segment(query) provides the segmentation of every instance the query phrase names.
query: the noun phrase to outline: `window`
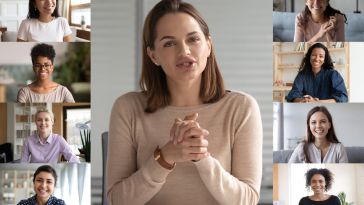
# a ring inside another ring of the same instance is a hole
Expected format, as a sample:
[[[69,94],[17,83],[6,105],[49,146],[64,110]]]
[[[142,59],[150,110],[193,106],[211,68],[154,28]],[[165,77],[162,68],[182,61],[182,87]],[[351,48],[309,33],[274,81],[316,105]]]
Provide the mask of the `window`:
[[[91,5],[90,0],[71,0],[70,9],[70,25],[75,26],[82,26],[83,23],[88,28],[92,27],[91,26]]]

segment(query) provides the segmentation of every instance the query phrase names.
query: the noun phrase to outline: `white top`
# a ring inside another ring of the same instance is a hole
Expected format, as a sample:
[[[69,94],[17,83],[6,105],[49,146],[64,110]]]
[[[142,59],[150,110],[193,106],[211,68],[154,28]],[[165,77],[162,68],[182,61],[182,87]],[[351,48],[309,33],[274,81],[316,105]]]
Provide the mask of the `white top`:
[[[47,23],[41,22],[37,19],[27,19],[23,20],[19,28],[17,38],[25,41],[34,42],[63,42],[63,38],[71,34],[72,32],[70,28],[66,19],[62,17],[58,17]]]
[[[330,143],[330,146],[328,151],[324,157],[322,162],[321,159],[321,151],[313,144],[315,143],[309,143],[308,148],[308,152],[309,158],[311,161],[311,163],[348,163],[348,159],[346,151],[344,147],[341,143]],[[300,143],[295,149],[290,158],[289,163],[305,163],[304,150],[303,151],[304,143]]]

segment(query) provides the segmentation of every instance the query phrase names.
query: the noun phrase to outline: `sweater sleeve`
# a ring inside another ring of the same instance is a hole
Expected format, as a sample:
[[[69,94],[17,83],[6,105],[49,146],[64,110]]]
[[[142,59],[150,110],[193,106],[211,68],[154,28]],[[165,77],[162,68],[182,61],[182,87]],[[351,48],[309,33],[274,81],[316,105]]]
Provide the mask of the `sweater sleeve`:
[[[109,136],[108,140],[107,171],[107,193],[109,202],[114,205],[131,204],[139,205],[148,202],[162,187],[165,182],[168,175],[172,170],[168,170],[160,166],[153,158],[153,153],[150,153],[150,157],[138,170],[137,165],[136,146],[134,145],[133,130],[133,122],[136,117],[132,113],[132,103],[127,97],[129,96],[123,96],[114,103],[110,119]]]
[[[343,144],[339,143],[339,147],[340,145],[339,149],[340,149],[338,153],[339,157],[338,155],[339,159],[339,163],[349,163],[348,160],[347,154],[345,148]]]
[[[260,112],[258,105],[252,97],[247,96],[247,103],[243,108],[244,110],[241,122],[239,122],[238,128],[235,134],[235,138],[231,152],[231,173],[227,172],[221,165],[219,161],[211,156],[195,163],[196,167],[203,182],[214,198],[221,204],[237,205],[244,204],[257,204],[260,196],[260,188],[262,173],[262,128]]]
[[[288,163],[303,163],[303,157],[302,159],[303,151],[303,145],[305,144],[301,143],[295,148],[295,149],[292,154],[290,158]]]
[[[23,147],[22,148],[22,152],[21,156],[20,163],[29,163],[30,152],[28,144],[28,137],[24,139]]]
[[[294,42],[304,42],[304,27],[302,23],[303,21],[301,13],[300,13],[296,15],[295,22],[294,40]]]
[[[22,88],[18,91],[17,98],[17,103],[25,103],[27,102],[27,98],[24,88]]]
[[[75,103],[75,101],[71,93],[67,88],[68,87],[63,87],[64,91],[63,90],[64,94],[63,93],[64,97],[63,102],[70,103]]]
[[[287,97],[287,101],[290,102],[294,102],[292,101],[296,98],[302,98],[304,95],[304,91],[303,93],[304,87],[304,82],[303,77],[300,72],[298,74],[295,79],[291,90],[288,94]]]
[[[17,33],[17,38],[22,40],[24,41],[28,41],[27,35],[28,31],[29,24],[27,23],[27,19],[26,19],[22,21],[19,27],[18,34]]]
[[[332,99],[333,97],[336,101],[337,102],[348,102],[348,99],[347,92],[344,80],[340,74],[339,72],[335,71],[332,74],[331,78],[332,88]]]

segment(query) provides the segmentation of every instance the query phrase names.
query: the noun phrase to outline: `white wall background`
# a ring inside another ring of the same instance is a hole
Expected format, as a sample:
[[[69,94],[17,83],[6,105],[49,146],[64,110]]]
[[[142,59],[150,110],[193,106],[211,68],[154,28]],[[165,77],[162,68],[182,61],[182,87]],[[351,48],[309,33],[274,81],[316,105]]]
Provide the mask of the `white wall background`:
[[[28,12],[28,0],[0,0],[0,27],[7,27],[8,32],[9,31],[17,31],[20,24],[23,19],[25,19]]]
[[[278,205],[291,205],[298,204],[299,200],[303,197],[314,194],[312,192],[308,192],[305,187],[305,174],[308,169],[315,168],[326,168],[330,170],[334,175],[334,181],[331,189],[326,193],[338,196],[339,191],[340,192],[344,191],[346,194],[346,200],[349,202],[354,202],[354,204],[363,204],[363,199],[364,192],[362,188],[363,184],[363,174],[364,164],[279,164],[279,172],[278,176],[279,176],[278,182],[279,186],[279,201],[282,202]],[[361,186],[360,188],[358,184]]]
[[[364,42],[354,42],[350,43],[350,102],[364,102],[364,94],[363,90],[364,86],[364,79],[363,81],[364,73],[364,60],[363,56],[364,46]]]
[[[283,106],[283,121],[284,149],[288,149],[288,138],[296,137],[301,136],[305,136],[306,130],[306,118],[308,111],[314,107],[314,106],[323,105],[327,107],[332,116],[335,130],[337,136],[340,141],[346,146],[364,146],[364,127],[362,126],[364,121],[364,103],[351,103],[323,104],[309,103],[305,104],[299,103],[284,103]]]
[[[263,185],[271,186],[272,144],[272,115],[271,92],[272,71],[271,38],[272,34],[271,23],[271,3],[263,4],[257,1],[244,2],[237,0],[222,1],[216,0],[210,0],[206,5],[206,1],[196,0],[189,0],[204,16],[210,28],[217,57],[227,88],[234,90],[240,90],[252,94],[258,101],[262,113],[264,134],[264,160]],[[92,41],[92,123],[93,127],[92,134],[92,177],[102,177],[102,163],[101,134],[108,130],[110,111],[113,103],[117,97],[127,92],[139,89],[137,85],[140,69],[140,42],[141,26],[145,15],[156,1],[139,1],[127,0],[123,1],[114,0],[94,1],[92,5],[92,20],[93,24]],[[271,191],[261,195],[263,199],[271,203]]]
[[[32,47],[33,47],[38,43],[32,42],[24,42],[20,43],[0,43],[0,66],[3,65],[31,65],[32,63],[30,54],[31,52]],[[56,52],[56,55],[54,63],[55,65],[59,65],[65,59],[64,55],[67,50],[68,44],[69,43],[58,42],[60,43],[46,43],[53,46]]]

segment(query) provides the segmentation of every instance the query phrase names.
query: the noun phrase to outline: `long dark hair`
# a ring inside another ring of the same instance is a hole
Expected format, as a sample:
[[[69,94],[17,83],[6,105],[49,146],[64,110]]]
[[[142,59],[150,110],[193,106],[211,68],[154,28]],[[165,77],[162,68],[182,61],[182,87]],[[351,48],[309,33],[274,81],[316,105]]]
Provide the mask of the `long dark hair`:
[[[36,5],[35,0],[29,0],[28,13],[27,18],[30,19],[38,19],[40,15],[39,11],[36,7]],[[53,13],[50,15],[54,17],[59,17],[60,15],[59,16],[58,5],[58,0],[56,0],[56,6]]]
[[[314,113],[319,112],[321,112],[325,114],[328,119],[328,120],[331,125],[326,136],[326,138],[329,142],[334,143],[340,143],[335,133],[332,117],[330,113],[326,107],[324,106],[317,106],[313,108],[308,112],[306,122],[306,139],[302,142],[304,142],[304,147],[303,147],[305,159],[306,163],[311,163],[311,161],[309,158],[308,151],[308,147],[309,143],[313,143],[315,142],[315,138],[312,133],[310,129],[310,119]]]
[[[325,20],[329,20],[330,16],[335,16],[335,14],[339,14],[344,16],[344,21],[347,25],[347,19],[346,15],[339,10],[335,9],[329,4],[329,0],[327,0],[328,2],[328,4],[324,12],[324,16]],[[304,23],[303,25],[305,29],[307,24],[309,17],[311,17],[311,13],[307,5],[306,4],[304,11],[303,12],[303,16]]]
[[[332,59],[327,48],[327,47],[320,43],[315,43],[310,47],[302,60],[302,61],[299,68],[299,72],[310,73],[312,73],[312,68],[310,60],[311,56],[312,53],[315,48],[320,48],[324,50],[325,52],[325,57],[324,62],[322,66],[323,69],[334,69],[334,65],[333,64]]]
[[[153,113],[158,109],[169,105],[170,101],[170,93],[167,84],[166,75],[160,66],[155,65],[147,54],[147,48],[154,49],[154,43],[156,36],[156,27],[160,18],[169,13],[177,13],[179,12],[188,14],[196,20],[200,27],[206,39],[210,37],[209,29],[207,24],[200,14],[191,4],[185,3],[180,0],[163,0],[154,6],[147,16],[144,24],[143,33],[143,48],[142,52],[143,57],[141,78],[139,83],[142,91],[145,93],[148,99],[147,106],[144,112]],[[200,97],[204,103],[212,103],[217,101],[223,97],[225,93],[224,83],[216,61],[216,58],[212,46],[210,55],[207,59],[206,67],[201,75]]]

